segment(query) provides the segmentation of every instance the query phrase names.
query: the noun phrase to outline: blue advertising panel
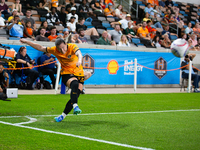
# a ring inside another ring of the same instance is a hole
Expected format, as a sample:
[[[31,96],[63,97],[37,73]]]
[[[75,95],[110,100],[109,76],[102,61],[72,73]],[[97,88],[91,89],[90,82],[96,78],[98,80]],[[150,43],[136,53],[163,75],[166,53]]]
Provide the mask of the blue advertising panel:
[[[83,65],[88,67],[84,70],[89,71],[93,74],[85,83],[87,85],[130,85],[134,83],[134,59],[136,58],[138,63],[137,68],[137,85],[160,84],[179,84],[180,78],[180,71],[179,69],[171,71],[168,71],[172,69],[180,68],[180,58],[175,57],[172,53],[156,52],[149,52],[127,51],[114,50],[94,49],[80,48],[83,56]],[[27,53],[32,59],[36,59],[43,54],[42,52],[36,51],[31,47],[27,45]],[[6,45],[18,51],[21,46],[19,45]],[[151,70],[155,68],[157,70]]]

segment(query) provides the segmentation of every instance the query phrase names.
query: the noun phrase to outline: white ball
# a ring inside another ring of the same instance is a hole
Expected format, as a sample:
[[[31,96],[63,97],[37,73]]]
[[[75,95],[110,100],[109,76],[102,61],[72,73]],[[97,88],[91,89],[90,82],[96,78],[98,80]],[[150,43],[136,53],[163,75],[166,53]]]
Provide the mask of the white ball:
[[[177,57],[181,57],[179,58],[185,57],[185,54],[186,56],[189,52],[189,47],[190,47],[188,43],[185,39],[176,39],[176,40],[172,42],[171,47],[171,52]]]

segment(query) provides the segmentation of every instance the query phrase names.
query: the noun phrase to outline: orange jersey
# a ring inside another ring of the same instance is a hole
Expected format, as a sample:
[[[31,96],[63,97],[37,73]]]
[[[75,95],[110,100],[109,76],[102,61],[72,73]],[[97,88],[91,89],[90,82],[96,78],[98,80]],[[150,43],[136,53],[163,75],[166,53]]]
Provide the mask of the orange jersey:
[[[52,4],[52,7],[58,7],[58,0],[51,0]]]
[[[62,68],[61,71],[61,75],[66,74],[72,74],[76,76],[84,76],[83,68],[81,64],[78,68],[76,65],[77,61],[78,63],[78,58],[75,54],[79,49],[77,45],[75,44],[67,44],[67,52],[64,54],[60,53],[57,49],[56,46],[52,47],[47,47],[47,52],[48,52],[54,55],[55,56],[56,56],[60,63]]]
[[[49,38],[48,39],[51,41],[52,41],[52,40],[57,38],[57,35],[53,36],[51,35],[47,37]]]
[[[32,36],[33,34],[33,29],[32,28],[28,28],[27,26],[26,30],[27,29],[28,34]],[[24,37],[26,37],[28,36],[24,34]]]

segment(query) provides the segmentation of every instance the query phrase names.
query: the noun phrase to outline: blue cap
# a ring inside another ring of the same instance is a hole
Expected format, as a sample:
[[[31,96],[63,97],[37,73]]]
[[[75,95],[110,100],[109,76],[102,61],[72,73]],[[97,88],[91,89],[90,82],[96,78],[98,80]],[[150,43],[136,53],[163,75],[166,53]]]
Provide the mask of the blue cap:
[[[112,3],[109,3],[108,6],[112,6]]]
[[[69,29],[68,28],[64,28],[63,30],[63,34],[65,31],[69,31]]]

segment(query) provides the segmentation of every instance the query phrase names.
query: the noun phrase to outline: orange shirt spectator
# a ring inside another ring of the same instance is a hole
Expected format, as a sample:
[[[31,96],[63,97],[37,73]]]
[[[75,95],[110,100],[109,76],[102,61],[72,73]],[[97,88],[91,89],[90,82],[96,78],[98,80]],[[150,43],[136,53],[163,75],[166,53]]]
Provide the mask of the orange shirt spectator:
[[[140,27],[137,32],[138,36],[140,33],[143,37],[147,37],[147,36],[149,33],[147,28],[143,29],[144,28]]]
[[[156,35],[156,31],[158,31],[154,28],[152,28],[151,31],[150,36],[152,40],[153,40]]]
[[[111,0],[105,0],[105,4],[108,5],[110,3],[112,3],[114,5],[116,4]]]
[[[48,38],[51,42],[52,40],[57,38],[57,35],[52,36],[51,34],[49,37],[48,35]]]
[[[52,7],[56,7],[57,9],[58,5],[58,0],[51,0],[52,6]]]
[[[108,5],[108,9],[107,7],[104,11],[105,16],[114,16],[115,14],[114,10],[112,8],[112,3],[109,3]]]
[[[33,34],[33,29],[28,27],[26,28],[28,33],[28,34],[32,36]],[[27,37],[26,33],[25,35],[24,33],[24,37]]]
[[[159,6],[159,4],[158,0],[148,0],[148,3],[152,4],[154,6],[155,5]]]

